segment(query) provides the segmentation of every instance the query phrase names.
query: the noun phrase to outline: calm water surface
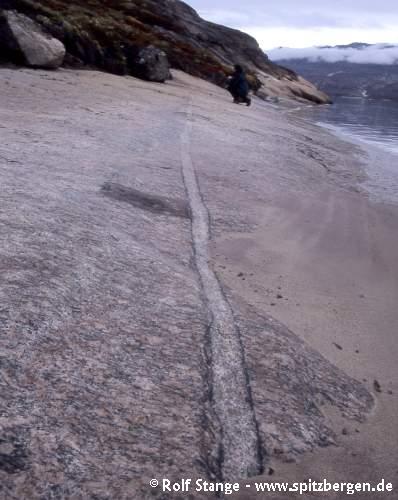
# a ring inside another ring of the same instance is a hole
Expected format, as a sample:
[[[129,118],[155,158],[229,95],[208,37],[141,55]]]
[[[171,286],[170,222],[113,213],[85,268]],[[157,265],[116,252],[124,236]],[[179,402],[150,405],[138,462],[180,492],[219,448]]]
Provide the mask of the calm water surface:
[[[398,102],[383,100],[370,100],[358,98],[337,98],[332,106],[323,106],[312,108],[310,112],[313,117],[318,122],[336,127],[346,134],[366,143],[376,145],[388,151],[398,154]]]
[[[365,167],[369,178],[363,185],[375,199],[398,204],[398,102],[383,100],[371,100],[356,98],[338,98],[332,106],[314,106],[309,109],[299,111],[299,114],[312,121],[329,128],[345,139],[350,140],[362,146],[367,152],[368,161]]]

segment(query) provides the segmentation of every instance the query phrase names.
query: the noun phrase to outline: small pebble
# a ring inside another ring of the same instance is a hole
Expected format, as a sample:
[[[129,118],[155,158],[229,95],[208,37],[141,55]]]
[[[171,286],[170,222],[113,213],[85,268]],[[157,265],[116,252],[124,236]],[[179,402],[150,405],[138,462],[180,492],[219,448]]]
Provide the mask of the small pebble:
[[[373,386],[376,392],[381,393],[382,391],[380,383],[376,380],[374,380]]]

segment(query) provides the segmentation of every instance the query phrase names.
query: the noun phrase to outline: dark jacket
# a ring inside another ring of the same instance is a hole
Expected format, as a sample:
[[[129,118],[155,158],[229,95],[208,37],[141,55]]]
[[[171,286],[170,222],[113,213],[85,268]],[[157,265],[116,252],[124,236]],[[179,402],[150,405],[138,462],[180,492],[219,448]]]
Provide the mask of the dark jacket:
[[[249,85],[243,71],[235,71],[228,85],[228,89],[232,95],[237,97],[246,98],[249,92]]]

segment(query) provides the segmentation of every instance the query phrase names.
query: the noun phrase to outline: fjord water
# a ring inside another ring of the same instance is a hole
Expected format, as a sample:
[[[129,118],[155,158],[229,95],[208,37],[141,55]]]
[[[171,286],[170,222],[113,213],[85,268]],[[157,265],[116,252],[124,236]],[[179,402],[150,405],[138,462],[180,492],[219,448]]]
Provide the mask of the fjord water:
[[[326,124],[336,127],[346,134],[361,141],[378,146],[388,151],[398,154],[398,102],[389,100],[372,100],[364,98],[348,98],[340,97],[335,100],[333,105],[323,106],[312,108],[312,112],[317,121]]]
[[[340,97],[335,100],[333,105],[314,106],[306,110],[301,109],[300,114],[304,112],[305,118],[315,122],[330,129],[346,140],[354,142],[367,152],[367,160],[365,167],[368,178],[363,186],[372,197],[380,201],[385,201],[398,204],[398,102],[389,100],[372,100],[364,98],[350,98]]]

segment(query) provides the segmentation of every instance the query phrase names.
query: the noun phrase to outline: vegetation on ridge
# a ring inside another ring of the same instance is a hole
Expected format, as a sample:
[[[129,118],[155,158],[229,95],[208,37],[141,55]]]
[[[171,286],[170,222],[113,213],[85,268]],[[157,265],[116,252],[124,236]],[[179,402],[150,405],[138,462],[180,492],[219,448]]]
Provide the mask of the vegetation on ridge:
[[[153,45],[165,51],[173,67],[217,83],[223,83],[233,64],[237,62],[245,65],[251,75],[251,83],[254,88],[261,86],[254,73],[259,70],[279,78],[297,79],[295,73],[271,63],[253,38],[242,32],[221,26],[202,20],[192,8],[182,2],[172,2],[165,0],[3,0],[2,4],[3,8],[14,8],[37,20],[54,36],[63,42],[67,51],[66,64],[73,66],[87,65],[118,74],[129,74],[138,75],[140,70],[137,60],[138,53],[143,46]]]

